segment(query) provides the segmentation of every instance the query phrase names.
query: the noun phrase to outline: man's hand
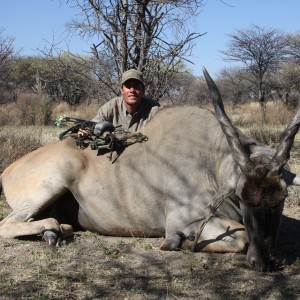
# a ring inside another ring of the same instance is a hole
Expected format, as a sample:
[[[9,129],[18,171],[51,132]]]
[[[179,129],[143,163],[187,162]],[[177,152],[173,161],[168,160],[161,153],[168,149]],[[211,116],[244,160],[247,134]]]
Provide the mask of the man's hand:
[[[107,121],[103,121],[103,122],[98,123],[94,126],[93,133],[94,135],[99,136],[103,134],[103,133],[107,131],[110,132],[110,133],[115,131],[115,128],[112,123],[111,123]]]
[[[115,127],[111,123],[107,121],[104,121],[96,124],[95,125],[93,129],[85,128],[84,129],[80,128],[78,131],[78,137],[85,135],[95,134],[93,135],[98,136],[99,136],[106,132],[106,131],[111,132],[115,131]]]
[[[91,132],[92,131],[85,128],[86,129],[82,129],[80,128],[77,133],[78,135],[78,137],[85,135],[89,135]]]

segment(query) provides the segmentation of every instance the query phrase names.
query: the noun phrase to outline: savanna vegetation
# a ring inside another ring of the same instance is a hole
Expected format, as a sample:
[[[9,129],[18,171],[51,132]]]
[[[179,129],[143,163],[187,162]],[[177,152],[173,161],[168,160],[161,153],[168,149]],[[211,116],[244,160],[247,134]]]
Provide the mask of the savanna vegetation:
[[[245,260],[245,255],[192,253],[183,251],[173,252],[165,252],[158,250],[162,239],[143,237],[145,238],[129,238],[107,237],[89,232],[76,232],[73,239],[64,240],[60,249],[49,249],[41,238],[12,240],[0,239],[1,256],[0,287],[0,299],[296,299],[300,296],[299,279],[300,253],[299,236],[300,228],[299,191],[292,187],[286,203],[276,254],[280,262],[280,268],[270,273],[261,273],[250,269]],[[271,146],[277,143],[281,132],[292,113],[282,102],[270,104],[267,114],[267,124],[261,125],[260,108],[257,103],[239,104],[234,107],[226,105],[227,111],[236,124],[243,130],[255,135]],[[6,125],[1,127],[0,136],[0,159],[2,169],[20,155],[50,141],[58,141],[58,133],[63,129],[52,126],[18,126]],[[300,140],[297,136],[291,155],[290,165],[295,172],[300,171],[299,156]],[[87,117],[93,112],[81,109],[77,111],[70,106],[59,104],[54,110],[60,114],[76,115],[84,113]],[[11,211],[5,201],[5,197],[0,197],[0,221]],[[11,114],[18,111],[17,107],[5,104]]]
[[[186,65],[195,41],[205,33],[186,31],[188,21],[201,16],[202,1],[131,1],[111,0],[107,1],[69,0],[69,4],[79,13],[77,18],[68,24],[68,31],[77,33],[91,41],[91,52],[83,55],[62,51],[52,44],[44,48],[35,56],[28,57],[20,56],[14,45],[14,39],[5,30],[0,29],[0,173],[17,158],[47,143],[58,141],[58,133],[62,130],[53,124],[60,114],[88,119],[93,117],[100,106],[118,93],[119,81],[122,72],[130,67],[144,71],[148,95],[158,99],[163,106],[190,104],[210,108],[208,93],[203,79],[193,75]],[[299,281],[300,233],[300,200],[297,188],[290,188],[290,194],[287,200],[277,250],[281,268],[274,272],[264,274],[253,271],[246,265],[244,255],[198,254],[183,252],[159,252],[160,239],[116,238],[102,236],[87,232],[77,232],[72,240],[65,240],[59,250],[48,249],[41,239],[0,240],[0,299],[298,299],[300,295]],[[284,33],[277,29],[253,26],[247,29],[240,29],[229,35],[227,49],[222,50],[225,60],[240,62],[238,68],[222,69],[215,79],[223,97],[226,109],[235,124],[250,135],[270,146],[275,146],[278,142],[282,131],[292,115],[300,94],[300,35],[296,33]],[[289,165],[296,172],[300,173],[299,154],[300,139],[297,135]],[[0,199],[0,221],[11,211],[2,195]]]

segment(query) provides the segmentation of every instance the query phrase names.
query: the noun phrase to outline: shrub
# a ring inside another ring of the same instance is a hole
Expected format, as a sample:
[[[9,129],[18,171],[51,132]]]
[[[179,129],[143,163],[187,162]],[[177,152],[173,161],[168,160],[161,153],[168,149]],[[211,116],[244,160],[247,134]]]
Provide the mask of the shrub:
[[[9,130],[4,130],[0,131],[0,173],[3,172],[6,167],[19,158],[32,151],[42,146],[41,137],[39,133],[31,130],[30,131],[26,131],[18,129],[18,133],[11,129]]]
[[[241,127],[248,127],[254,124],[262,124],[261,114],[261,110],[259,104],[255,102],[251,102],[246,104],[238,105],[233,109],[230,107],[228,107],[228,113],[232,118],[236,126]],[[289,109],[284,103],[274,101],[269,103],[267,107],[266,124],[275,126],[282,125],[286,125],[291,118],[294,113],[293,110]]]
[[[17,114],[16,103],[12,102],[11,103],[1,104],[0,107],[0,126],[9,125],[16,125],[17,119]]]
[[[18,125],[47,125],[51,123],[51,106],[50,99],[45,95],[40,95],[32,93],[28,93],[23,95],[19,98],[17,102],[18,116]]]
[[[54,105],[52,112],[52,120],[56,120],[60,115],[64,115],[72,117],[75,117],[88,120],[92,119],[97,113],[101,105],[102,104],[95,103],[89,104],[85,104],[83,103],[76,106],[72,106],[64,102],[61,102],[61,103]]]
[[[256,140],[267,145],[271,145],[272,146],[278,144],[280,140],[282,132],[282,130],[275,128],[271,128],[266,126],[262,126],[256,125],[249,129],[249,133],[251,137],[255,138]]]

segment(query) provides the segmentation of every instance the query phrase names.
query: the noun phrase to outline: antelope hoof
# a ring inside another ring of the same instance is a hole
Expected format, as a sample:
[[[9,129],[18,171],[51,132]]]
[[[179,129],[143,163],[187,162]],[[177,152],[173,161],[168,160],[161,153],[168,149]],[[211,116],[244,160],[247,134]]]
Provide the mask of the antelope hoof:
[[[43,239],[45,240],[49,247],[59,247],[60,245],[60,234],[57,232],[56,232],[49,230],[45,230],[43,233]]]
[[[181,232],[176,232],[164,240],[164,241],[160,247],[160,250],[167,251],[172,251],[179,250],[181,247],[182,241],[187,237]]]

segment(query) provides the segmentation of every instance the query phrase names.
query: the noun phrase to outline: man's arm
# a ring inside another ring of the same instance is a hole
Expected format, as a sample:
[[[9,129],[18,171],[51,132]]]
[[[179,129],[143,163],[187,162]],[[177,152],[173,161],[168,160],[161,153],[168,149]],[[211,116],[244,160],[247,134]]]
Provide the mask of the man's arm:
[[[116,108],[118,105],[118,98],[114,98],[112,99],[104,104],[105,105],[101,106],[96,115],[92,120],[92,121],[97,122],[101,122],[106,121],[112,123],[113,123],[114,119],[114,115],[116,110]]]
[[[99,127],[103,126],[100,124],[110,122],[108,123],[113,123],[113,110],[116,104],[116,98],[114,98],[106,103],[102,106],[101,106],[96,115],[91,121],[96,123],[100,123],[98,127]],[[79,130],[78,132],[78,136],[79,135],[89,134],[91,132],[84,130]]]
[[[92,120],[94,122],[100,123],[98,122],[108,121],[107,118],[108,120],[107,115],[106,117],[103,111],[102,106],[98,111],[96,115]]]

